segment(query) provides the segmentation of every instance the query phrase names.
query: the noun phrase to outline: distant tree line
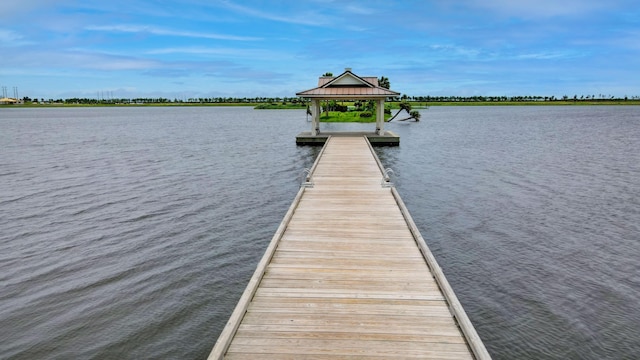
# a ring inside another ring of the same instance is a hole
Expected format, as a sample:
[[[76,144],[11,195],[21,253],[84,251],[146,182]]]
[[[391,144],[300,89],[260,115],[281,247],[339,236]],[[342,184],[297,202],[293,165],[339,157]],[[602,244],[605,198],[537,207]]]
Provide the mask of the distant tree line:
[[[103,104],[143,104],[166,103],[187,103],[194,104],[201,103],[205,104],[234,103],[234,104],[243,103],[251,104],[268,103],[280,104],[284,103],[303,104],[305,103],[304,99],[296,97],[221,97],[199,98],[171,99],[160,97],[156,98],[152,97],[146,98],[113,98],[107,99],[85,98],[49,99],[32,99],[28,97],[24,97],[24,102],[34,102],[64,104],[84,104],[88,105]]]
[[[534,96],[530,95],[522,96],[411,96],[404,94],[400,97],[397,97],[392,100],[397,101],[432,102],[522,102],[567,101],[611,101],[640,100],[640,96],[630,96],[619,97],[601,94],[597,95],[575,95],[571,97],[567,95],[561,97],[551,96]]]
[[[295,105],[306,106],[306,100],[298,97],[201,97],[197,98],[171,99],[161,97],[131,98],[111,98],[107,99],[85,98],[50,99],[25,97],[23,99],[25,103],[74,104],[90,105],[141,104],[249,104]],[[579,95],[557,97],[553,96],[464,96],[411,96],[404,94],[387,100],[394,102],[419,102],[430,103],[445,102],[452,103],[459,102],[463,103],[480,102],[525,102],[586,101],[590,102],[640,100],[640,96],[629,96],[619,97],[601,94],[595,95]],[[325,103],[328,111],[343,111],[345,106],[338,102],[333,101]],[[353,104],[360,110],[366,110],[368,104],[364,102],[357,102]]]

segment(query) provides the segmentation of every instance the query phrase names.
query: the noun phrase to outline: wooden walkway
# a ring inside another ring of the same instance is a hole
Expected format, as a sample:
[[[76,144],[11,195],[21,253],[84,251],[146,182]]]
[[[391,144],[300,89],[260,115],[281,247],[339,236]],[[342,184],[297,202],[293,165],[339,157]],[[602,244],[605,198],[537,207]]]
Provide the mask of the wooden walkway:
[[[374,358],[467,359],[489,359],[488,354],[393,187],[383,186],[383,174],[378,160],[365,137],[331,137],[316,160],[310,178],[313,187],[302,187],[274,237],[208,359],[370,359]]]

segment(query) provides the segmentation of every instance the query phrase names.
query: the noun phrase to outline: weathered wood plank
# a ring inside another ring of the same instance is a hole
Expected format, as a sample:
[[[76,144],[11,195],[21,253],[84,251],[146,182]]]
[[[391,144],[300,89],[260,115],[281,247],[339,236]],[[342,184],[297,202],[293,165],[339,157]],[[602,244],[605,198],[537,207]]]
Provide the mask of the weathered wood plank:
[[[319,229],[312,233],[306,233],[300,226],[296,229],[289,227],[286,233],[282,237],[283,240],[291,239],[303,241],[313,241],[317,240],[328,241],[353,242],[369,242],[373,245],[379,242],[383,242],[387,243],[391,241],[396,244],[414,245],[406,241],[410,238],[410,232],[406,229],[387,229],[383,232],[368,231],[361,229],[347,229],[341,232],[336,229]]]
[[[304,349],[304,354],[362,355],[384,355],[392,357],[396,355],[415,356],[436,355],[441,357],[446,353],[448,358],[453,359],[472,358],[469,353],[466,344],[389,341],[363,340],[348,340],[296,339],[278,338],[274,339],[240,338],[230,347],[229,352],[248,352],[257,351],[298,354]]]
[[[338,358],[342,360],[352,360],[389,359],[389,355],[382,355],[378,356],[372,355],[341,355],[337,356],[332,354],[324,354],[320,355],[316,354],[307,354],[303,355],[299,354],[269,354],[262,352],[258,354],[252,353],[239,353],[235,352],[227,354],[225,359],[230,360],[253,360],[257,359],[264,360],[334,360]],[[424,355],[416,356],[406,356],[396,355],[392,357],[395,360],[410,360],[414,359],[431,360],[447,360],[452,359],[445,357],[434,357],[436,356],[426,357]]]
[[[274,279],[297,279],[320,280],[339,280],[362,281],[372,281],[370,280],[389,282],[423,282],[431,286],[437,286],[436,282],[430,275],[419,272],[403,270],[383,269],[344,269],[322,268],[290,267],[267,267],[265,278]]]
[[[369,268],[374,269],[384,267],[396,269],[412,269],[418,271],[425,271],[426,268],[420,258],[415,260],[409,259],[386,259],[382,258],[378,259],[360,258],[355,257],[351,258],[326,258],[318,257],[311,261],[309,259],[292,256],[288,256],[276,253],[270,263],[275,266],[281,265],[284,266],[297,266],[306,265],[312,267],[319,267],[352,268]]]
[[[338,349],[338,353],[344,349],[357,350],[361,351],[364,347],[375,354],[384,353],[392,348],[391,344],[402,347],[402,352],[411,352],[417,349],[429,351],[456,352],[469,352],[465,343],[447,343],[435,342],[413,341],[393,340],[383,339],[379,340],[355,338],[347,339],[332,339],[306,338],[275,337],[271,338],[249,337],[244,337],[240,336],[236,343],[240,345],[262,347],[272,346],[290,348],[302,347],[315,352],[329,348]],[[392,349],[394,352],[399,350]]]
[[[374,261],[374,262],[391,260],[396,261],[414,261],[419,264],[424,263],[424,260],[419,253],[390,253],[388,254],[376,253],[370,250],[368,251],[360,251],[360,252],[345,250],[340,251],[327,249],[323,251],[306,251],[302,249],[290,250],[279,249],[277,256],[280,259],[288,258],[303,259],[318,259],[316,260],[328,259],[332,260],[339,259],[350,260],[354,259],[359,260]]]
[[[306,289],[284,288],[272,289],[274,288],[258,288],[255,295],[262,297],[294,297],[299,298],[314,297],[334,298],[338,299],[343,298],[350,298],[357,299],[361,298],[376,299],[406,299],[429,300],[443,300],[445,299],[441,292],[411,292],[399,293],[393,290],[387,291],[363,290],[340,291],[321,289]]]
[[[344,324],[326,324],[320,329],[315,330],[310,326],[294,324],[251,324],[242,322],[238,330],[243,330],[261,332],[269,332],[273,331],[290,332],[344,332],[356,334],[383,334],[404,335],[427,336],[441,336],[452,337],[457,336],[464,340],[458,327],[430,327],[408,326],[395,326],[388,324],[384,326],[359,325],[353,322],[349,327]]]
[[[303,238],[295,239],[288,237],[287,239],[283,238],[280,241],[279,250],[286,251],[306,252],[311,251],[317,252],[340,251],[368,254],[366,253],[376,254],[381,252],[387,254],[411,254],[416,247],[415,245],[404,241],[393,241],[396,239],[380,239],[374,244],[369,241],[351,241],[347,238],[334,238],[335,241],[310,238],[304,239]]]
[[[414,316],[398,315],[375,315],[377,316],[355,314],[349,315],[328,313],[293,313],[271,312],[248,312],[243,319],[243,324],[266,325],[280,324],[315,327],[321,330],[325,326],[341,325],[349,327],[341,331],[350,331],[351,326],[385,329],[392,323],[398,329],[406,328],[411,329],[436,328],[454,331],[458,331],[457,325],[453,322],[451,317]]]
[[[398,281],[390,282],[385,280],[381,281],[357,279],[356,280],[346,279],[335,279],[331,280],[327,279],[276,279],[269,277],[264,277],[261,283],[261,287],[265,288],[282,289],[316,289],[339,290],[380,291],[389,291],[416,292],[439,292],[440,290],[436,283],[430,284],[420,281]]]
[[[355,314],[368,316],[375,315],[429,316],[450,318],[452,316],[444,300],[438,301],[430,301],[435,304],[430,306],[418,305],[390,305],[384,301],[378,301],[378,303],[366,303],[351,301],[346,301],[340,302],[336,301],[330,302],[326,299],[308,298],[304,299],[296,298],[265,299],[259,298],[263,302],[257,301],[252,302],[247,311],[254,312],[293,313],[303,313],[312,314],[324,311],[333,314],[351,315]],[[352,299],[335,299],[338,300],[354,300]],[[325,300],[323,303],[316,300]]]
[[[411,341],[429,343],[443,343],[466,344],[464,338],[457,336],[447,336],[415,334],[371,333],[337,332],[321,331],[323,332],[301,332],[279,331],[271,331],[267,332],[239,329],[236,335],[245,338],[265,338],[265,336],[275,339],[279,338],[300,339],[316,339],[331,340],[335,339],[348,340],[352,339],[356,340],[403,341],[407,342]]]

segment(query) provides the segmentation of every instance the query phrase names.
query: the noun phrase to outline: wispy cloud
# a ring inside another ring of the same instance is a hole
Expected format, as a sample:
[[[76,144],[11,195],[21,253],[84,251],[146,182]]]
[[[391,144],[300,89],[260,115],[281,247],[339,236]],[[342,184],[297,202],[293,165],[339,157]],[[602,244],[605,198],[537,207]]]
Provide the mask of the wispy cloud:
[[[169,29],[154,26],[144,25],[121,24],[117,25],[89,26],[84,30],[117,33],[139,33],[163,36],[185,37],[192,38],[198,38],[222,40],[241,41],[256,41],[262,39],[258,37],[252,37],[232,35],[225,34],[211,33],[188,31]]]
[[[403,2],[347,0],[268,1],[260,0],[186,0],[181,2],[154,0],[127,1],[29,0],[10,0],[0,9],[0,50],[2,82],[26,88],[28,83],[41,90],[56,93],[60,84],[75,90],[80,82],[104,88],[118,84],[136,84],[137,91],[154,91],[171,78],[184,82],[175,91],[193,90],[252,94],[263,90],[272,94],[278,85],[285,94],[306,88],[309,75],[352,67],[360,74],[383,74],[391,79],[394,88],[405,93],[491,91],[506,93],[524,91],[543,93],[586,82],[612,88],[613,84],[629,94],[638,94],[640,53],[636,0],[520,0],[411,1],[409,6]],[[569,73],[574,76],[572,82],[558,83],[557,79]]]
[[[453,55],[458,56],[469,58],[477,58],[482,52],[478,49],[471,48],[463,46],[455,45],[434,44],[429,46],[429,49],[433,50],[433,51],[445,53],[449,56]]]
[[[579,16],[590,13],[613,6],[613,1],[605,2],[597,0],[566,0],[562,1],[552,0],[520,0],[516,1],[510,0],[494,0],[490,1],[482,0],[467,0],[468,4],[474,7],[489,10],[494,13],[506,16],[511,16],[527,18],[535,17],[538,18],[549,18],[559,16]]]
[[[368,6],[364,6],[353,4],[349,4],[345,6],[344,5],[343,10],[345,12],[358,15],[370,15],[375,13],[375,12],[372,7]]]
[[[640,42],[637,40],[640,39],[640,30],[628,30],[626,31],[621,31],[616,38],[611,40],[611,42],[616,44],[622,49],[635,52],[640,50]]]
[[[565,59],[571,59],[579,56],[574,52],[563,52],[557,51],[559,52],[541,52],[520,54],[515,56],[515,59],[522,60],[544,60]]]
[[[4,64],[8,67],[14,67],[36,69],[44,68],[55,69],[58,71],[63,71],[79,69],[86,69],[110,71],[118,71],[143,70],[151,68],[160,67],[161,63],[155,60],[97,52],[78,50],[73,50],[43,49],[39,48],[13,53]]]
[[[14,45],[17,43],[23,42],[23,37],[19,34],[11,30],[1,29],[0,30],[0,44],[7,45]]]
[[[307,11],[305,13],[291,14],[283,15],[261,10],[257,8],[239,5],[228,1],[223,1],[219,4],[227,9],[243,15],[268,20],[279,22],[303,25],[320,26],[328,23],[328,19],[320,14]]]
[[[285,59],[290,59],[290,56],[286,53],[276,51],[261,49],[233,48],[203,47],[195,46],[193,47],[174,47],[160,48],[146,51],[146,54],[153,55],[175,54],[198,55],[208,56],[229,57],[245,58],[251,60],[257,59],[258,58],[262,60]]]
[[[49,7],[55,5],[55,3],[60,3],[69,2],[66,0],[57,1],[53,0],[22,0],[20,1],[3,1],[1,6],[2,6],[0,13],[0,19],[4,18],[11,19],[23,14],[28,13],[35,9]]]
[[[143,70],[161,66],[158,62],[151,60],[120,56],[113,56],[95,53],[77,53],[65,53],[59,55],[59,60],[78,67],[83,68],[111,71]]]

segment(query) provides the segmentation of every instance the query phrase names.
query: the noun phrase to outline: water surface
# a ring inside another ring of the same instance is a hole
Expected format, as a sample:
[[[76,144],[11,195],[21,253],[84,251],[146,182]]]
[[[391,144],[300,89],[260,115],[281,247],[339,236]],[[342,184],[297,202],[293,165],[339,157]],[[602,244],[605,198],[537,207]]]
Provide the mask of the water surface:
[[[295,146],[295,134],[310,127],[303,111],[256,111],[249,108],[138,108],[1,109],[0,119],[0,357],[12,359],[125,358],[205,359],[225,324],[264,251],[296,193],[304,168],[311,166],[318,149]],[[497,359],[528,358],[582,359],[633,358],[640,352],[640,230],[640,154],[640,109],[635,107],[434,107],[422,111],[422,122],[392,122],[386,127],[401,135],[401,147],[377,149],[384,164],[395,171],[395,184],[492,356]],[[370,129],[374,124],[322,124],[321,130]]]

